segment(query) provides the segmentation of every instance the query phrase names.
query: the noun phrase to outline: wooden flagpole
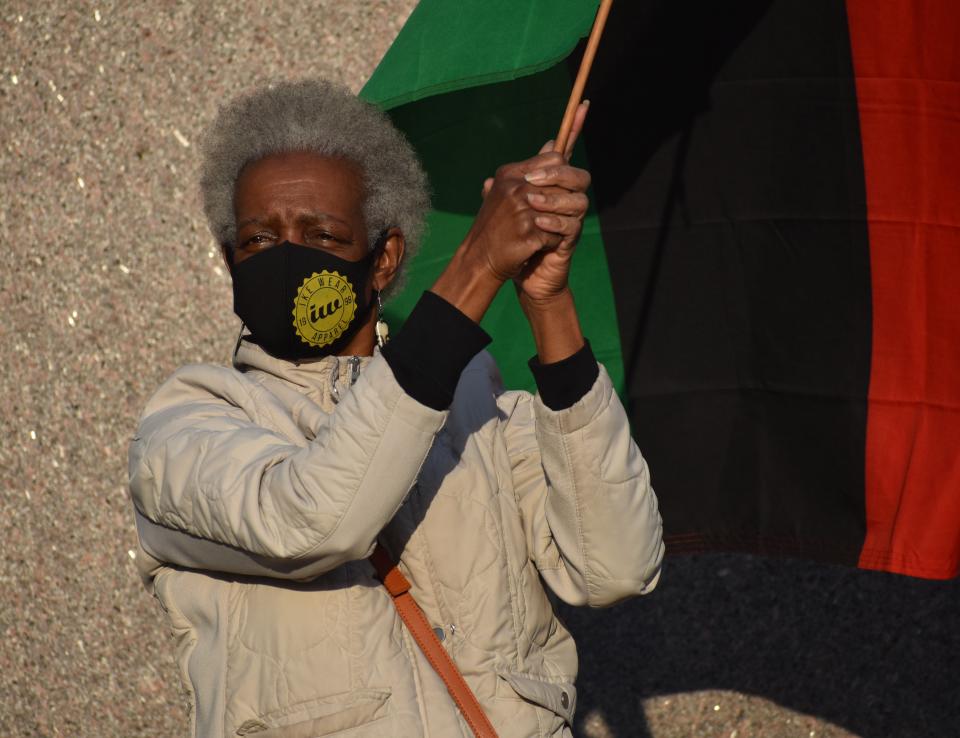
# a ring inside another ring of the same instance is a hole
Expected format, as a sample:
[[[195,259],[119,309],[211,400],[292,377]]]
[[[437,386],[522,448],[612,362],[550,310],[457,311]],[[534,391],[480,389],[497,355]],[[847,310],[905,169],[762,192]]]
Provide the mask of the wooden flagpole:
[[[595,20],[567,106],[562,121],[560,129],[555,141],[554,148],[555,152],[563,153],[572,128],[576,111],[580,104],[588,77],[613,0],[601,0]]]

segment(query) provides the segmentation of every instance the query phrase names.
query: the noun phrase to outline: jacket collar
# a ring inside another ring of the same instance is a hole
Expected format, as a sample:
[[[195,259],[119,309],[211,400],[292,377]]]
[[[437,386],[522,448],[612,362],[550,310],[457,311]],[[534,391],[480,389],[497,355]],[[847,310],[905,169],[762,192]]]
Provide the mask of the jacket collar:
[[[246,339],[248,335],[243,335],[238,342],[233,358],[233,366],[239,371],[252,374],[268,380],[278,380],[288,387],[309,397],[326,409],[336,404],[349,390],[361,370],[372,360],[372,356],[351,357],[347,356],[330,356],[298,363],[273,357],[258,345]]]

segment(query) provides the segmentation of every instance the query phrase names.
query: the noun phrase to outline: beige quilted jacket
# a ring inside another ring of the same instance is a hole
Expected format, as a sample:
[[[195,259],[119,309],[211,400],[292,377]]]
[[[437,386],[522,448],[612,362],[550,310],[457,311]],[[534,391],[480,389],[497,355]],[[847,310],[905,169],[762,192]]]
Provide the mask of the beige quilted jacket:
[[[175,633],[179,671],[193,703],[193,736],[269,738],[471,736],[445,689],[406,631],[366,559],[379,535],[413,585],[413,593],[502,737],[571,736],[577,666],[576,645],[552,611],[548,590],[572,605],[604,606],[651,590],[657,582],[663,553],[660,518],[645,463],[629,434],[628,421],[604,370],[584,398],[567,410],[553,411],[527,392],[503,392],[493,359],[481,352],[463,372],[449,412],[428,409],[403,392],[382,355],[353,366],[343,357],[295,366],[244,342],[235,357],[235,368],[201,365],[180,368],[149,401],[130,449],[130,481],[142,551],[137,563]]]

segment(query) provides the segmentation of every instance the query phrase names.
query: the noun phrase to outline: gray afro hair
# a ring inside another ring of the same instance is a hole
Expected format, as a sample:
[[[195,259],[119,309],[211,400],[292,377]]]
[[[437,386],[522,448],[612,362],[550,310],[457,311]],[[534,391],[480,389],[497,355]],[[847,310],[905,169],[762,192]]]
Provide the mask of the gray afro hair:
[[[204,209],[211,231],[219,244],[231,246],[235,243],[234,190],[239,174],[245,165],[269,155],[294,151],[311,151],[323,156],[340,157],[358,164],[362,170],[365,192],[364,213],[371,249],[384,229],[397,226],[404,233],[406,245],[404,263],[417,251],[423,232],[426,213],[430,206],[427,178],[411,146],[383,112],[358,98],[345,88],[323,80],[305,80],[297,82],[285,82],[241,96],[220,109],[204,138],[201,192]],[[402,271],[387,292],[395,291],[402,281]]]

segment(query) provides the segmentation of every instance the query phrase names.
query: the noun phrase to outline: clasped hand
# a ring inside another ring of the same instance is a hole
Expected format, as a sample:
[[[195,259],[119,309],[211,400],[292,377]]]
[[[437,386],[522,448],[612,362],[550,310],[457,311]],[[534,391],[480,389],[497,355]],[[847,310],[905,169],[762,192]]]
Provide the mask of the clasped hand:
[[[537,155],[528,160],[504,165],[482,186],[483,203],[470,230],[449,264],[432,289],[478,322],[502,284],[512,279],[517,289],[521,304],[527,313],[548,311],[557,300],[569,301],[568,278],[571,261],[589,203],[586,193],[591,181],[589,172],[570,165],[570,156],[588,111],[585,102],[578,108],[566,149],[562,154],[553,152],[553,141],[548,141]]]
[[[548,141],[537,155],[528,160],[501,166],[493,177],[486,180],[482,188],[483,204],[463,246],[466,250],[481,258],[483,265],[495,279],[501,282],[513,279],[521,299],[536,303],[547,302],[567,290],[570,264],[589,204],[586,192],[591,180],[589,172],[570,165],[569,159],[586,114],[587,106],[583,104],[578,111],[566,150],[563,154],[553,152],[553,141]]]

